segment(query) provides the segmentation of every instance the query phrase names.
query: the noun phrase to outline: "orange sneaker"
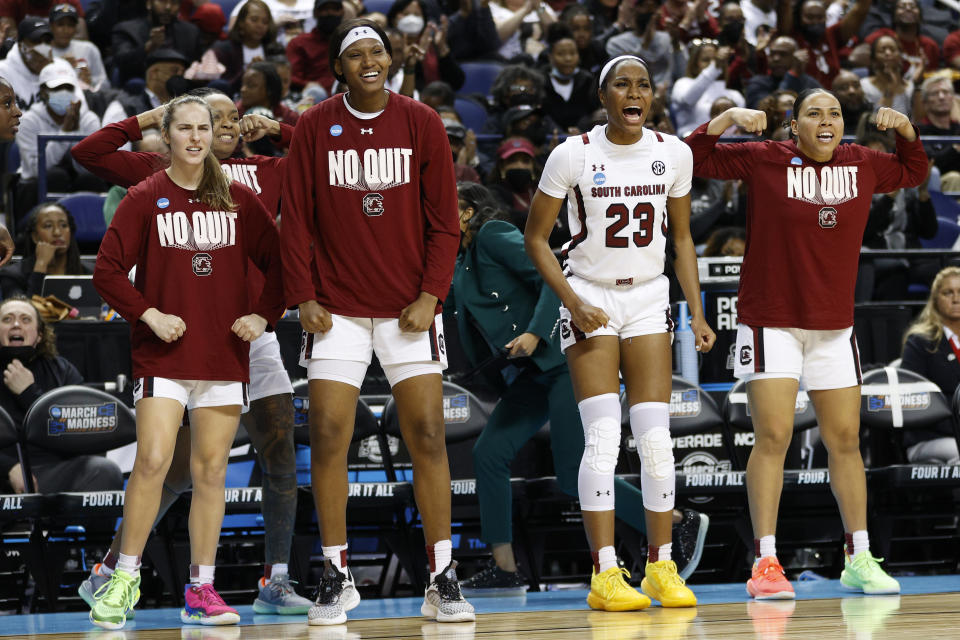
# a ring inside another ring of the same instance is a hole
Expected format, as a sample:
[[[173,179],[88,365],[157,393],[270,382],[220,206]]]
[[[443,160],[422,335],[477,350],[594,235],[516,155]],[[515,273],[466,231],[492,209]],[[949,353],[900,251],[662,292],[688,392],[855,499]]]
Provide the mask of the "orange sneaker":
[[[782,567],[776,557],[768,556],[756,561],[753,566],[751,579],[747,581],[746,586],[749,595],[759,600],[788,599],[795,599],[795,592],[785,575]]]

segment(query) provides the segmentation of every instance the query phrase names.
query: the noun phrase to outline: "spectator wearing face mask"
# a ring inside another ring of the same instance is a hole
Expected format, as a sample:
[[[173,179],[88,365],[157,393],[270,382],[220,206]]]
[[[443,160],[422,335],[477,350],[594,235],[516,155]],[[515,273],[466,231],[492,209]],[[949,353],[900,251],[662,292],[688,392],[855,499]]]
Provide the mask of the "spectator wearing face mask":
[[[505,134],[504,116],[510,108],[523,105],[539,108],[542,103],[544,96],[545,79],[542,73],[523,65],[510,65],[503,68],[497,76],[491,88],[493,102],[489,116],[484,125],[483,133]],[[495,147],[487,151],[492,155]]]
[[[307,85],[315,83],[321,85],[327,94],[331,94],[335,79],[329,65],[316,62],[328,60],[329,37],[344,18],[344,8],[342,0],[316,0],[313,11],[316,26],[308,32],[302,33],[289,42],[286,50],[291,66],[291,83],[293,87],[306,89]]]
[[[6,58],[0,61],[0,77],[4,77],[14,90],[20,105],[24,108],[29,107],[35,100],[40,87],[39,75],[41,70],[52,61],[52,33],[46,19],[30,16],[21,21],[19,25],[17,42],[9,51]]]
[[[107,78],[99,49],[90,41],[78,39],[79,15],[77,8],[70,3],[62,2],[53,6],[49,15],[49,23],[53,38],[51,43],[53,56],[66,59],[76,70],[82,88],[97,91],[102,87],[109,88],[110,84]]]
[[[830,86],[834,77],[841,70],[841,56],[840,51],[852,37],[856,36],[871,7],[872,0],[855,0],[841,21],[828,28],[826,24],[826,4],[824,0],[804,0],[795,4],[782,3],[778,16],[778,31],[785,35],[791,35],[796,39],[799,49],[806,51],[809,57],[804,72],[811,76],[822,86]]]
[[[579,51],[571,29],[565,23],[553,23],[548,30],[549,65],[542,70],[549,80],[545,83],[545,94],[543,102],[543,111],[564,131],[570,133],[578,133],[577,124],[585,116],[599,107],[599,99],[595,90],[594,75],[580,68]]]
[[[439,22],[427,21],[427,7],[423,0],[396,0],[387,14],[388,27],[397,30],[404,37],[405,53],[403,61],[404,75],[415,75],[415,89],[421,89],[431,82],[442,80],[456,90],[463,86],[465,74],[455,58],[452,54],[447,35],[449,21],[446,16],[441,16]]]
[[[15,207],[19,218],[37,203],[38,135],[46,133],[50,134],[63,133],[88,135],[100,128],[100,119],[84,105],[74,69],[66,60],[58,59],[43,68],[39,74],[40,84],[38,99],[23,116],[16,138],[21,157],[20,173],[21,178],[17,186]],[[68,152],[75,142],[51,142],[46,145],[45,155],[48,192],[103,191],[107,187],[102,181],[74,163]]]

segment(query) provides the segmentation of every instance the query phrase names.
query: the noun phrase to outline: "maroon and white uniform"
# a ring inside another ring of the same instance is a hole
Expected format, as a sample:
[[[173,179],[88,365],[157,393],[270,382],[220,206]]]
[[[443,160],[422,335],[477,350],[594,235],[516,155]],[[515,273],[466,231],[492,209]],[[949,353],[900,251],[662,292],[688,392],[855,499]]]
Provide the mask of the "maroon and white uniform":
[[[854,292],[861,244],[873,194],[919,185],[927,175],[927,158],[918,136],[912,143],[897,135],[896,154],[881,153],[853,143],[838,146],[829,162],[815,162],[800,152],[794,141],[717,144],[718,136],[707,135],[704,123],[685,140],[693,150],[695,176],[743,181],[748,191],[746,251],[742,265],[738,299],[739,329],[735,374],[745,378],[752,374],[784,374],[806,378],[808,388],[832,388],[859,384],[859,362],[852,328],[854,317]],[[791,341],[809,345],[803,355],[781,353]],[[815,354],[815,343],[842,359],[833,364]],[[790,329],[791,339],[773,328]]]
[[[232,182],[230,190],[236,211],[210,211],[208,206],[194,199],[195,193],[178,186],[161,170],[131,189],[122,201],[101,245],[93,278],[100,295],[130,323],[134,378],[158,377],[179,380],[248,382],[248,344],[230,331],[235,319],[254,312],[264,317],[272,327],[283,313],[282,293],[275,287],[265,287],[259,299],[249,300],[245,276],[251,261],[272,281],[280,279],[279,238],[273,219],[250,189]],[[166,344],[139,318],[148,307],[181,317],[187,326],[182,338]],[[137,265],[134,285],[126,277],[133,265]]]
[[[75,160],[94,174],[111,183],[127,188],[139,183],[169,165],[168,158],[162,154],[147,152],[130,152],[121,150],[122,145],[142,139],[142,132],[136,116],[106,126],[87,137],[72,148],[71,152]],[[251,188],[269,213],[274,217],[278,215],[283,172],[286,164],[286,158],[253,156],[228,158],[220,162],[222,169],[232,179]],[[250,344],[250,379],[249,400],[292,392],[292,386],[282,360],[276,333],[265,331],[262,336]],[[249,268],[246,273],[249,299],[258,299],[266,283],[263,275],[257,268]],[[281,124],[281,145],[288,145],[293,132],[293,127]],[[276,280],[272,286],[280,291],[281,284]]]
[[[304,113],[298,121],[285,172],[282,203],[285,295],[288,307],[313,299],[334,315],[333,328],[326,334],[305,334],[301,363],[316,359],[369,363],[373,351],[384,366],[421,362],[446,363],[439,314],[431,330],[421,333],[400,332],[395,319],[424,291],[444,300],[451,282],[459,241],[455,171],[446,133],[438,114],[424,104],[391,92],[385,110],[374,114],[361,113],[348,106],[343,95],[335,95]]]

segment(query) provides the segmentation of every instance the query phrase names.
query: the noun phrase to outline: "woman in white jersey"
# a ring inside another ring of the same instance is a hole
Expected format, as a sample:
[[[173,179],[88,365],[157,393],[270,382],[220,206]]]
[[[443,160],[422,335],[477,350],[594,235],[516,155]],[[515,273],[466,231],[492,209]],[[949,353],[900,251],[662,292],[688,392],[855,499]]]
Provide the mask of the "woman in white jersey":
[[[642,128],[654,98],[649,70],[641,58],[628,55],[611,59],[600,72],[599,96],[608,113],[608,124],[568,139],[550,154],[531,208],[525,234],[527,252],[545,280],[561,299],[561,346],[567,355],[585,434],[585,448],[580,467],[578,489],[586,531],[595,563],[588,603],[594,609],[629,610],[646,608],[651,601],[628,584],[629,573],[617,566],[614,548],[614,471],[619,453],[621,410],[618,394],[622,370],[630,406],[630,422],[642,463],[641,479],[649,542],[643,591],[666,606],[694,606],[697,600],[678,575],[671,557],[671,515],[674,504],[675,477],[668,409],[672,371],[668,279],[663,273],[669,228],[676,252],[674,268],[692,313],[691,325],[701,352],[709,351],[716,337],[703,316],[694,247],[689,230],[692,159],[689,148],[675,137]],[[564,198],[568,197],[572,238],[563,251],[563,271],[551,252],[547,240]]]

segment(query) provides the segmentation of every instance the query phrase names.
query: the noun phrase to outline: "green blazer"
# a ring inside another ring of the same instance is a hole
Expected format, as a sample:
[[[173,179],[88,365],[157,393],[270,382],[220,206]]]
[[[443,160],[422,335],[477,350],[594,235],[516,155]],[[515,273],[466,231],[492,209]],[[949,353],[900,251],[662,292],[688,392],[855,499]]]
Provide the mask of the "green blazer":
[[[475,325],[480,325],[488,339],[501,348],[520,334],[530,332],[542,338],[531,359],[543,372],[566,362],[560,348],[558,327],[560,300],[544,282],[525,252],[523,234],[511,223],[499,220],[489,220],[477,232],[469,248],[458,256],[452,284],[452,289],[446,300],[446,310],[454,310],[462,347],[471,364],[476,365],[490,355],[490,347]]]

